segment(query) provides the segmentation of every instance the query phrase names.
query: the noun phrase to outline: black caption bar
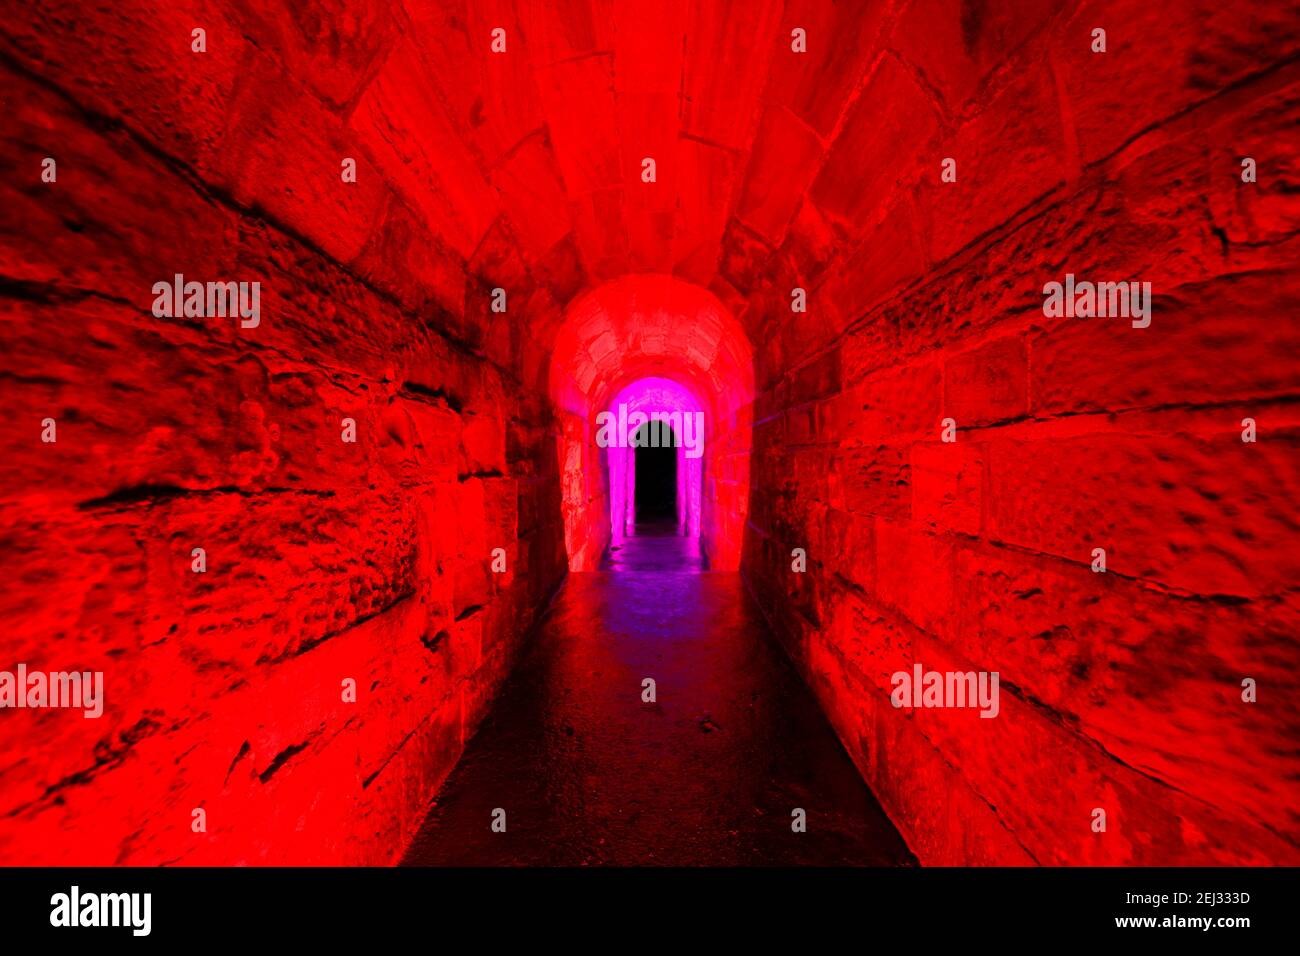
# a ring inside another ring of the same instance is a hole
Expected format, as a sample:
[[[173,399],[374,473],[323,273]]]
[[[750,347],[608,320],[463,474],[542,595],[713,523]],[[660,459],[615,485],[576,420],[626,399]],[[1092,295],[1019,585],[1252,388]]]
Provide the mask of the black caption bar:
[[[1290,926],[1288,908],[1295,869],[802,869],[798,870],[552,869],[506,870],[270,868],[13,868],[0,870],[0,919],[6,941],[31,938],[125,945],[279,942],[339,944],[347,939],[373,942],[393,936],[427,941],[432,949],[483,944],[497,947],[512,939],[531,946],[583,941],[670,943],[690,936],[772,944],[778,939],[826,939],[829,932],[864,940],[1071,941],[1100,938],[1181,944],[1197,938],[1230,945],[1256,934],[1277,934]]]

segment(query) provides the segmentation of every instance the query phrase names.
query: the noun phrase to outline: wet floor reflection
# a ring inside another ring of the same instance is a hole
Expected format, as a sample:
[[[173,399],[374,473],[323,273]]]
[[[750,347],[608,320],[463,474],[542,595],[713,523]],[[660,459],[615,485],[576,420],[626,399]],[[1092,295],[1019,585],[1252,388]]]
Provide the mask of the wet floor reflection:
[[[735,573],[624,572],[572,573],[485,723],[445,785],[404,862],[417,865],[756,864],[911,864],[912,857],[864,784],[812,698],[778,648],[763,634],[761,621]],[[791,832],[792,809],[807,810],[808,832]],[[506,809],[507,832],[491,832],[492,811]],[[644,679],[654,679],[657,701],[643,702]]]
[[[609,545],[602,564],[602,570],[623,571],[668,571],[697,573],[705,569],[707,564],[703,555],[699,538],[679,535],[674,522],[659,522],[638,526],[637,533]]]

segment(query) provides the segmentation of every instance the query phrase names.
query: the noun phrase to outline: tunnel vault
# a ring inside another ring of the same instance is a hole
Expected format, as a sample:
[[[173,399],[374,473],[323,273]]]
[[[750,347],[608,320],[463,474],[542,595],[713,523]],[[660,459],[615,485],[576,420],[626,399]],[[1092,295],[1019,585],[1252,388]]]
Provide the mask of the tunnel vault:
[[[621,511],[595,418],[653,378],[673,383],[704,415],[697,539],[712,569],[735,569],[862,775],[923,864],[1250,864],[1299,862],[1300,699],[1295,378],[1300,322],[1268,321],[1297,299],[1299,23],[1291,4],[1198,4],[1186,18],[1137,0],[1060,3],[541,2],[335,3],[305,26],[299,4],[44,1],[9,5],[0,32],[8,174],[0,178],[4,390],[14,414],[2,440],[4,667],[107,676],[99,717],[14,708],[0,755],[0,860],[28,864],[378,864],[398,856],[489,710],[569,570],[598,569]],[[963,708],[893,707],[892,676],[924,672],[1001,674],[997,719]],[[1043,297],[1067,277],[1150,284],[1154,306],[1107,318],[1063,314]],[[628,602],[656,630],[688,632],[705,614],[668,619],[641,596]],[[716,710],[692,738],[734,742],[734,723]],[[599,575],[573,575],[560,598],[590,606]],[[696,575],[690,584],[721,609],[725,575]],[[1096,28],[1109,29],[1109,52],[1091,49]]]

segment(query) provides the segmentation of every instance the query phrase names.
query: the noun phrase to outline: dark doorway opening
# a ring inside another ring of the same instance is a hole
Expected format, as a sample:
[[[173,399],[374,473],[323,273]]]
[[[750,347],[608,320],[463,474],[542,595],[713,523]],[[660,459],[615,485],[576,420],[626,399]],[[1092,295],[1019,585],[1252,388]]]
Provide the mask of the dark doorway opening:
[[[637,529],[639,534],[654,528],[671,524],[675,531],[677,483],[677,458],[676,437],[668,423],[660,421],[650,421],[637,430],[634,443],[635,473],[635,498]]]
[[[636,431],[631,442],[633,461],[635,528],[625,537],[610,544],[602,563],[602,570],[629,572],[668,572],[697,574],[707,569],[707,561],[701,549],[701,538],[682,534],[677,515],[678,493],[678,451],[675,432],[665,422],[648,422]]]

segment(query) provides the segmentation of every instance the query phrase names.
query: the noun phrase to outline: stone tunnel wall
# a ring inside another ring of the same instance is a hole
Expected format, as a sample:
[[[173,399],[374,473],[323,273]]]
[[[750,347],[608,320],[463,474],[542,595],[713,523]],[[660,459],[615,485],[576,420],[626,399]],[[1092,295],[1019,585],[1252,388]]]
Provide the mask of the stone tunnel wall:
[[[402,850],[510,666],[520,638],[565,573],[552,419],[543,398],[520,387],[521,324],[489,313],[490,289],[508,285],[513,315],[550,295],[531,291],[504,219],[473,220],[472,176],[415,186],[428,129],[397,32],[380,5],[355,10],[341,55],[337,36],[251,7],[164,3],[93,16],[80,4],[10,7],[0,54],[6,117],[0,136],[0,308],[11,345],[0,360],[7,421],[1,450],[0,557],[3,669],[103,671],[106,703],[100,719],[55,709],[0,712],[0,859],[7,864],[388,863]],[[153,285],[178,273],[188,280],[259,280],[261,325],[244,329],[237,318],[155,318]],[[207,54],[190,53],[193,26],[208,28]],[[40,181],[44,156],[57,157],[55,182]],[[343,182],[342,158],[358,160],[356,183]],[[493,573],[492,549],[506,549],[505,573]],[[45,418],[54,419],[56,442],[42,442]],[[195,571],[194,548],[205,550],[206,571]],[[355,443],[344,442],[345,418],[355,422]]]
[[[1055,13],[1053,4],[915,4],[860,23],[860,63],[824,58],[818,92],[774,74],[762,129],[806,145],[797,164],[752,170],[730,239],[732,284],[749,295],[746,320],[759,353],[750,526],[743,571],[863,772],[924,864],[1297,862],[1294,741],[1300,728],[1295,541],[1300,455],[1293,356],[1300,353],[1297,292],[1300,84],[1296,8],[1175,5],[1109,0]],[[981,720],[974,710],[895,709],[892,675],[920,663],[929,671],[1000,671],[1000,716]],[[1046,318],[1043,287],[1070,272],[1082,279],[1151,281],[1154,305],[1148,329],[1121,318]],[[792,288],[807,287],[808,313],[791,312]],[[807,549],[808,573],[792,573],[792,548]],[[1257,160],[1259,182],[1242,182],[1244,156]],[[1106,53],[1091,52],[1095,27],[1108,28]],[[1243,678],[1258,681],[1258,703],[1243,703]],[[1243,443],[1243,418],[1258,422],[1258,443]],[[941,180],[944,158],[956,159],[956,182]],[[1107,570],[1093,573],[1094,548],[1106,549]],[[941,441],[943,419],[955,420],[956,442]]]

